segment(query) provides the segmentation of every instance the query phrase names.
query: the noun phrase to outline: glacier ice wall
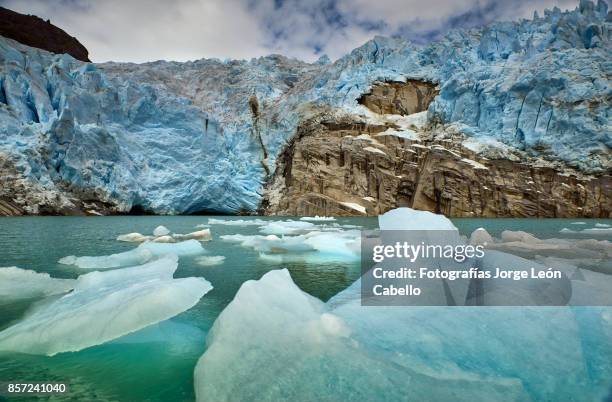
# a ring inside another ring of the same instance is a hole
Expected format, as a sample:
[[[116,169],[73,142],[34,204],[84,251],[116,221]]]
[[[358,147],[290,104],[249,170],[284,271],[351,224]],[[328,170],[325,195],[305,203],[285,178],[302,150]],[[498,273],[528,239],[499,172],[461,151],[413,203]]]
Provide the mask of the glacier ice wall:
[[[531,20],[497,23],[480,30],[453,31],[440,41],[423,47],[398,39],[377,37],[333,63],[306,63],[276,55],[246,61],[206,59],[183,63],[160,61],[142,64],[122,63],[93,64],[80,62],[67,55],[55,55],[0,37],[0,168],[3,172],[1,197],[36,192],[38,199],[23,203],[30,213],[38,213],[37,204],[52,203],[70,208],[76,200],[105,202],[117,213],[137,209],[166,214],[208,211],[232,213],[255,210],[260,203],[262,184],[273,169],[280,150],[295,133],[297,124],[316,108],[362,116],[365,110],[355,101],[377,81],[416,79],[438,83],[441,93],[429,107],[428,118],[431,123],[453,123],[469,136],[494,138],[532,154],[558,160],[588,172],[602,172],[610,169],[610,56],[611,25],[606,3],[582,1],[574,11],[565,12],[555,9]]]

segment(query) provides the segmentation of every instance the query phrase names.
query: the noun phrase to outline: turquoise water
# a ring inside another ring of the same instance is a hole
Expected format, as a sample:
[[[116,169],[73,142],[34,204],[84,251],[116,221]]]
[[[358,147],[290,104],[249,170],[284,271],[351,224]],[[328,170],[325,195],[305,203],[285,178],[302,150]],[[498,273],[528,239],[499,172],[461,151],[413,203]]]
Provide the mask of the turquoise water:
[[[217,316],[232,299],[242,283],[250,279],[258,279],[269,270],[285,267],[289,269],[296,284],[303,290],[325,301],[347,287],[359,277],[360,264],[344,263],[315,264],[297,263],[275,264],[258,258],[257,252],[218,239],[221,234],[258,234],[258,226],[234,226],[212,225],[214,241],[204,243],[209,255],[224,255],[226,259],[223,265],[203,267],[196,264],[193,257],[182,257],[175,277],[203,276],[215,286],[195,307],[171,319],[108,343],[72,353],[65,353],[52,357],[0,353],[0,382],[13,381],[42,381],[67,382],[72,392],[64,399],[138,401],[190,401],[194,399],[193,384],[193,370],[197,360],[204,353],[206,336]],[[126,217],[29,217],[0,219],[0,266],[12,266],[50,273],[52,277],[73,278],[87,271],[71,266],[56,264],[59,259],[68,255],[104,255],[130,250],[136,245],[115,241],[117,235],[131,232],[150,233],[157,225],[164,225],[177,234],[193,232],[197,224],[207,223],[207,217],[197,216],[178,217],[130,216]],[[580,229],[593,226],[596,222],[611,224],[610,220],[588,220],[585,226],[570,226],[577,220],[473,219],[458,219],[453,221],[465,235],[482,226],[496,237],[504,230],[525,230],[541,238],[557,237],[588,238],[593,236],[573,234],[565,235],[558,232],[565,227]],[[31,301],[0,305],[0,330],[27,313]],[[339,218],[337,223],[359,225],[365,228],[376,228],[376,218]],[[598,236],[601,241],[610,237]],[[221,219],[234,219],[229,217],[215,217]]]

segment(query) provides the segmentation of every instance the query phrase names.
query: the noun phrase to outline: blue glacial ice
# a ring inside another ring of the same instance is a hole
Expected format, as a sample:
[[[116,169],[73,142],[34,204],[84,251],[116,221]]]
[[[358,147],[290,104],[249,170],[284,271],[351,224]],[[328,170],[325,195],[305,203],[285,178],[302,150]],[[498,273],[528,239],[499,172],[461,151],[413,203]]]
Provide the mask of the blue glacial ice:
[[[208,281],[196,277],[172,279],[178,264],[177,256],[167,256],[143,265],[103,272],[92,272],[78,277],[74,284],[74,289],[61,297],[46,299],[20,321],[0,332],[0,351],[6,351],[48,355],[79,350],[92,346],[101,344],[170,318],[194,306],[212,287]]]
[[[277,55],[248,60],[227,60],[205,59],[183,63],[160,61],[142,64],[120,63],[91,64],[79,62],[67,55],[54,55],[0,37],[0,157],[11,185],[37,194],[24,205],[33,213],[44,203],[55,203],[70,208],[76,198],[102,200],[121,212],[136,209],[168,214],[207,211],[233,213],[258,209],[263,184],[283,146],[295,135],[297,125],[316,106],[366,119],[366,111],[356,100],[377,81],[415,79],[438,83],[441,92],[426,112],[429,122],[454,126],[475,140],[497,141],[531,154],[562,161],[588,172],[601,172],[609,168],[609,150],[612,145],[609,111],[610,38],[612,32],[605,2],[581,1],[575,11],[563,12],[556,8],[530,20],[496,23],[479,30],[453,31],[438,42],[420,47],[400,39],[377,37],[333,63],[307,63]]]
[[[199,241],[193,239],[176,243],[166,243],[144,242],[134,249],[120,253],[101,256],[67,256],[62,258],[58,261],[60,264],[73,265],[83,269],[105,269],[123,267],[143,264],[155,258],[170,254],[178,256],[188,256],[197,255],[203,253],[204,249]]]
[[[362,306],[360,280],[325,303],[300,290],[286,269],[267,272],[260,280],[245,282],[232,301],[216,320],[207,338],[207,350],[199,360],[194,373],[197,401],[240,400],[255,398],[259,400],[426,400],[487,401],[566,400],[585,401],[604,400],[609,391],[612,368],[612,312],[610,307],[478,307]],[[425,221],[429,227],[452,231],[454,227],[448,219],[425,212],[401,209],[388,214],[395,229],[419,229]],[[601,297],[609,303],[610,276],[584,270],[584,276],[576,279],[575,299]],[[533,262],[498,251],[491,251],[480,267],[486,269],[498,264],[512,266],[534,266]],[[532,280],[512,289],[524,292],[517,297],[541,292]],[[557,263],[566,273],[577,270],[575,266]],[[608,245],[590,241],[585,247],[603,248]],[[387,228],[389,220],[382,216],[380,225]]]
[[[2,267],[0,270],[0,303],[18,300],[40,298],[65,293],[72,289],[75,281],[71,279],[63,279],[53,278],[47,273],[39,273],[35,271],[23,269],[16,267]]]

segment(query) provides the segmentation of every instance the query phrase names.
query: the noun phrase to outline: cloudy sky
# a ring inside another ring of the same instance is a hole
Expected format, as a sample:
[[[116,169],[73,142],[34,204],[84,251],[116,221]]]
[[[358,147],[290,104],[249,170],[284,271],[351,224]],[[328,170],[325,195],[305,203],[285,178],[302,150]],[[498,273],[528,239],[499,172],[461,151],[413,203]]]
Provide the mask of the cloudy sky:
[[[480,26],[496,20],[512,20],[532,17],[534,9],[542,13],[545,8],[574,9],[578,0],[174,0],[0,0],[0,5],[22,13],[35,14],[52,22],[80,40],[88,48],[92,61],[99,62],[111,60],[141,62],[162,59],[184,61],[205,57],[230,58],[249,58],[277,52],[312,62],[324,54],[336,59],[376,35],[401,36],[420,43],[434,40],[454,28]]]

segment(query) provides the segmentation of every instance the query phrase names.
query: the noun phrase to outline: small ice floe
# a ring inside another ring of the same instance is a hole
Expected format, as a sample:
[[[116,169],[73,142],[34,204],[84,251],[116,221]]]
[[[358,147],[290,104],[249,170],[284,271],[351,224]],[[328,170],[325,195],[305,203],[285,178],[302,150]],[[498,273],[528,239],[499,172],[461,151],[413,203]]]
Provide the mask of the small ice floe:
[[[120,235],[117,238],[118,241],[142,243],[148,241],[159,243],[173,243],[192,239],[200,241],[207,241],[212,240],[211,230],[207,228],[185,234],[168,234],[157,236],[145,236],[137,232]]]
[[[535,258],[536,256],[547,257],[569,258],[573,259],[586,258],[604,258],[608,253],[612,256],[612,245],[608,240],[585,239],[568,239],[562,238],[540,239],[529,233],[521,231],[504,231],[501,235],[501,240],[487,246],[492,248],[520,256],[526,258]],[[576,232],[566,228],[560,232],[565,233],[586,233],[585,230]]]
[[[355,261],[359,259],[360,253],[360,231],[353,230],[351,231],[337,231],[333,232],[319,231],[312,231],[306,234],[291,236],[285,235],[281,237],[274,235],[224,235],[220,237],[223,241],[238,243],[243,247],[252,249],[260,253],[260,258],[270,261],[280,262],[301,261],[315,263],[337,261]]]
[[[314,221],[312,222],[321,221],[333,221],[337,220],[333,217],[329,216],[320,216],[316,215],[313,217],[307,217],[309,216],[301,217],[300,220],[303,221]]]
[[[142,234],[135,232],[126,234],[119,235],[116,239],[117,241],[130,242],[135,242],[140,243],[154,239],[154,237],[152,236],[146,236]]]
[[[38,298],[65,293],[74,288],[75,280],[71,279],[61,279],[53,278],[47,273],[39,273],[35,271],[23,269],[16,267],[4,267],[0,269],[0,302],[5,301],[9,301]]]
[[[173,237],[168,235],[164,235],[164,236],[155,237],[152,241],[156,243],[175,243],[176,241]]]
[[[208,218],[208,225],[215,225],[238,226],[261,226],[269,223],[269,221],[258,219],[244,220],[246,219],[230,219],[226,220],[224,219]]]
[[[157,237],[168,235],[170,234],[170,230],[168,229],[164,226],[160,225],[154,229],[153,234],[156,238]]]
[[[595,228],[591,228],[582,230],[581,233],[593,235],[608,235],[612,234],[612,228],[602,227],[597,227]]]
[[[259,230],[260,232],[265,234],[284,235],[290,235],[304,233],[317,228],[316,225],[310,222],[302,221],[297,221],[290,220],[286,221],[269,221],[263,226]]]
[[[116,268],[143,264],[157,257],[167,254],[174,254],[180,256],[196,255],[205,252],[199,241],[195,240],[186,240],[188,241],[173,243],[163,243],[147,242],[143,243],[136,248],[125,252],[102,256],[84,256],[80,257],[74,256],[70,256],[64,257],[58,261],[60,264],[73,265],[83,269],[101,269]]]
[[[204,279],[195,277],[174,279],[173,276],[178,264],[177,256],[167,256],[149,263],[134,267],[102,272],[93,272],[79,277],[75,282],[73,291],[57,299],[52,299],[40,305],[22,320],[0,332],[0,350],[53,356],[58,353],[80,350],[92,346],[101,344],[170,318],[194,306],[202,296],[212,289],[211,284]]]
[[[204,229],[197,231],[186,234],[173,234],[172,237],[176,240],[180,241],[189,240],[208,241],[212,240],[212,237],[210,229]]]
[[[195,258],[195,261],[198,265],[203,266],[214,266],[223,264],[226,257],[224,256],[203,256]]]
[[[473,245],[488,245],[494,243],[494,239],[492,237],[485,229],[481,227],[473,231],[473,232],[470,237],[470,244]]]
[[[570,234],[575,234],[598,235],[608,235],[612,234],[612,228],[603,226],[599,226],[601,227],[589,228],[577,231],[566,228],[561,229],[559,233]]]

